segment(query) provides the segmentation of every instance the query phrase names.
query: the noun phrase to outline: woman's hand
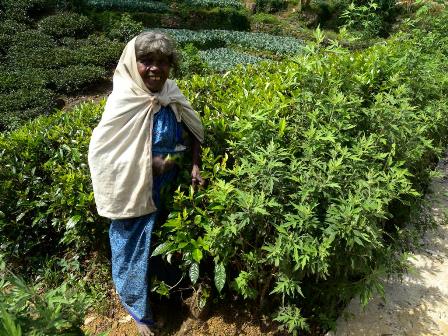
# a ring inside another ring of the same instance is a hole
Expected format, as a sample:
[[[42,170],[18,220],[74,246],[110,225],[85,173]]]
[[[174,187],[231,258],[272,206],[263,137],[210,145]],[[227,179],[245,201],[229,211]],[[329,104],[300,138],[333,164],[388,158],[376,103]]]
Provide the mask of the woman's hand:
[[[191,173],[192,181],[192,185],[195,186],[200,185],[198,186],[203,186],[205,181],[204,180],[201,176],[199,166],[196,164],[194,164]]]
[[[153,176],[156,176],[161,175],[173,168],[175,165],[176,167],[176,162],[168,157],[166,158],[161,157],[163,156],[154,156],[152,159],[152,170]]]

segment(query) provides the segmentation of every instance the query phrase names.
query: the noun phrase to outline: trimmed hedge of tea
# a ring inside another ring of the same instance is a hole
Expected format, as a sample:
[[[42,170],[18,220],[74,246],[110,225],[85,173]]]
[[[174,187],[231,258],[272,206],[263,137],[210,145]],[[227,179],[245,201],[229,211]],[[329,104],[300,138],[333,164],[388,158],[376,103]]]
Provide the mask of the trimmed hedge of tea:
[[[144,1],[134,0],[88,0],[84,3],[89,7],[94,8],[97,10],[108,10],[131,11],[151,12],[156,13],[163,13],[169,11],[169,7],[164,3],[160,1],[154,1],[148,0]]]
[[[177,22],[178,26],[189,29],[193,29],[197,30],[202,29],[224,29],[238,31],[246,31],[250,30],[250,21],[248,12],[244,9],[238,9],[225,7],[205,8],[194,8],[192,9],[188,8],[184,8],[174,13],[178,18]],[[147,27],[146,22],[143,22]],[[170,27],[169,25],[165,27]]]
[[[28,24],[32,23],[50,12],[54,9],[55,2],[48,0],[3,0],[1,4],[3,8],[3,16],[7,19]]]
[[[201,7],[205,8],[218,7],[224,8],[222,7],[228,7],[237,9],[241,9],[244,7],[243,3],[239,0],[183,0],[183,2],[189,6],[194,7]]]
[[[79,38],[86,37],[93,32],[93,25],[91,21],[85,16],[77,13],[58,13],[44,18],[38,22],[38,29],[44,33],[55,38],[68,37],[77,37]]]
[[[10,133],[0,134],[0,162],[6,164],[1,168],[0,227],[2,234],[2,250],[10,255],[20,259],[23,265],[44,255],[56,253],[67,245],[75,245],[79,254],[87,253],[94,245],[102,246],[106,240],[95,241],[107,231],[106,219],[98,218],[93,201],[93,196],[87,163],[87,150],[92,126],[99,122],[103,105],[85,104],[70,112],[60,112],[50,116],[43,116],[30,122],[25,126]]]
[[[303,50],[304,42],[293,37],[277,36],[265,33],[247,32],[223,30],[210,30],[196,31],[184,29],[159,29],[169,34],[180,44],[192,43],[199,48],[205,49],[212,48],[217,48],[227,46],[236,46],[261,52],[266,51],[280,56],[294,54]]]
[[[14,4],[8,1],[5,6],[5,15],[8,19],[0,23],[0,92],[1,96],[0,109],[0,131],[13,129],[25,121],[40,114],[49,114],[56,106],[57,96],[63,94],[73,94],[91,89],[93,85],[102,83],[106,76],[110,66],[116,63],[123,48],[123,42],[113,41],[107,38],[95,35],[86,36],[93,32],[92,22],[84,15],[73,13],[63,13],[53,14],[56,9],[55,5],[52,1],[28,0],[19,0]],[[42,14],[52,14],[38,21],[39,17],[28,17],[29,13],[35,13],[37,9]],[[20,20],[19,15],[26,17]]]
[[[200,51],[200,55],[203,60],[207,63],[209,67],[215,70],[220,72],[224,72],[238,65],[242,65],[253,64],[259,62],[264,59],[259,57],[244,53],[236,51],[232,49],[226,48],[220,48],[216,49],[212,49]]]

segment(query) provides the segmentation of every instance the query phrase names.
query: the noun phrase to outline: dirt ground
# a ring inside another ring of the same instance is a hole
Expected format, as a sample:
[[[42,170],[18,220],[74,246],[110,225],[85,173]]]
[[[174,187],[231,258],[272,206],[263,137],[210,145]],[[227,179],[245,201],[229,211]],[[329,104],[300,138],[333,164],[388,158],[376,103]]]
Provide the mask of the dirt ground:
[[[271,336],[280,336],[276,326],[272,324],[266,316],[252,314],[241,306],[237,304],[211,308],[208,312],[202,312],[202,314],[196,314],[189,309],[189,299],[182,301],[178,300],[160,302],[153,302],[152,307],[153,311],[158,313],[159,321],[161,317],[166,317],[156,336],[181,336],[185,335],[198,336],[212,335],[215,336],[237,336],[241,335],[252,336],[264,335]],[[113,302],[110,311],[105,315],[101,315],[97,313],[91,313],[86,316],[83,329],[93,335],[101,335],[106,332],[108,336],[137,336],[137,330],[131,318],[122,307],[116,295],[113,295]]]
[[[388,280],[385,287],[385,301],[378,297],[373,299],[363,310],[356,299],[352,300],[338,321],[336,332],[327,333],[327,336],[418,336],[448,336],[448,226],[445,218],[448,202],[448,158],[439,162],[438,169],[443,176],[433,179],[428,196],[432,216],[439,224],[435,230],[426,233],[419,246],[410,259],[413,269],[402,280],[396,279]]]

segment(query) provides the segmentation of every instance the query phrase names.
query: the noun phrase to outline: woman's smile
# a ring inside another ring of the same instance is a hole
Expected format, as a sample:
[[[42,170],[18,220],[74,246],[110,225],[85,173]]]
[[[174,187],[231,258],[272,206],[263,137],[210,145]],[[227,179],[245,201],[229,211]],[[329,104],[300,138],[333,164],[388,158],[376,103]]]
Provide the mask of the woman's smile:
[[[169,75],[170,69],[170,63],[168,57],[162,54],[154,53],[150,53],[142,57],[137,58],[137,68],[139,73],[148,89],[152,92],[157,92],[161,91]]]

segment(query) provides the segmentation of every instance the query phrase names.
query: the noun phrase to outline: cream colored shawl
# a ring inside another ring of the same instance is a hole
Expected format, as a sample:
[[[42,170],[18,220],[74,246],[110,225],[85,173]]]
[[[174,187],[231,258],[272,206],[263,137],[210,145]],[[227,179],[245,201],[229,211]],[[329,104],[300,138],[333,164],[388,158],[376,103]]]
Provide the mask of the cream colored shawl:
[[[188,102],[173,80],[167,80],[161,92],[156,94],[151,93],[144,83],[137,70],[134,38],[126,46],[121,56],[113,77],[113,90],[107,100],[102,118],[98,125],[93,131],[89,147],[88,159],[96,204],[98,212],[101,216],[115,219],[141,216],[155,211],[156,207],[152,199],[152,135],[153,117],[160,109],[161,105],[165,106],[170,105],[175,114],[178,121],[183,121],[199,141],[203,142],[203,127],[199,117]]]

